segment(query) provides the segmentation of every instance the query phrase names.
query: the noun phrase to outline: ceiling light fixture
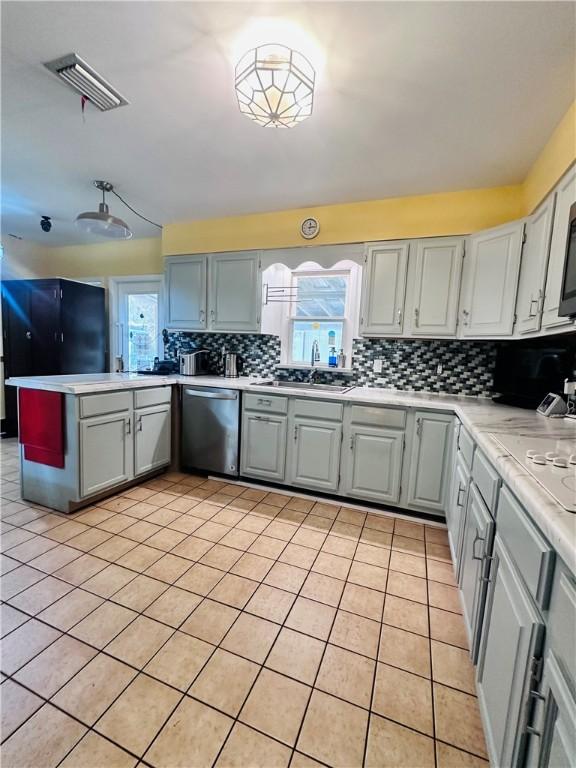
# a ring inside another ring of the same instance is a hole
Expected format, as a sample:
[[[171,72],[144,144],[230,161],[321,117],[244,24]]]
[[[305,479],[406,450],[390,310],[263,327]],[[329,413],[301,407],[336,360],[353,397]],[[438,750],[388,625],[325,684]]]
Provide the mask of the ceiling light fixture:
[[[312,113],[315,76],[315,71],[310,62],[304,55],[282,44],[266,44],[254,48],[245,53],[236,66],[235,75],[235,85],[240,111],[252,120],[265,127],[293,127],[309,117]]]
[[[113,239],[130,239],[132,236],[132,232],[129,226],[121,219],[110,214],[108,205],[106,204],[105,197],[106,192],[114,192],[113,185],[106,181],[97,180],[92,183],[102,192],[102,201],[99,205],[98,211],[92,211],[80,213],[76,218],[75,222],[78,229],[83,232],[89,234],[94,234]]]
[[[110,110],[128,104],[128,101],[101,76],[75,53],[71,53],[58,59],[45,63],[44,66],[81,94],[102,111]]]

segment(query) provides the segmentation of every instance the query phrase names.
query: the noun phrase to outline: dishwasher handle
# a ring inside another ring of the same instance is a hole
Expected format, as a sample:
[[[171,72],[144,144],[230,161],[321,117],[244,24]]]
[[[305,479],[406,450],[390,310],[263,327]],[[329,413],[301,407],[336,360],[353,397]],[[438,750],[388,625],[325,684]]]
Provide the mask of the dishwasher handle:
[[[183,393],[187,396],[221,400],[238,400],[238,392],[230,393],[207,392],[200,390],[195,390],[185,389]]]

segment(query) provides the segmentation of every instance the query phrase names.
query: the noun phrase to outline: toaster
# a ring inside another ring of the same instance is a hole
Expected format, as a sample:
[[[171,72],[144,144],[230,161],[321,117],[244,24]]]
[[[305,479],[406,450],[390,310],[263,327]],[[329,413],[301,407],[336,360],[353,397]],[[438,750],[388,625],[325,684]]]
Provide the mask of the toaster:
[[[192,376],[205,375],[209,374],[209,355],[208,350],[202,350],[196,350],[192,353],[180,355],[179,359],[180,363],[180,374]]]

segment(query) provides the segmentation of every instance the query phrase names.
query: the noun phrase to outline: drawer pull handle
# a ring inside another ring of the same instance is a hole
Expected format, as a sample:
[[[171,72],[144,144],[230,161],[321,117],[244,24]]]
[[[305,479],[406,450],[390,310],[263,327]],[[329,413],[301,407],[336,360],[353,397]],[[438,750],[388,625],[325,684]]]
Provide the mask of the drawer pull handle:
[[[397,314],[397,324],[400,325],[402,324],[402,309],[398,309]]]
[[[355,436],[353,435],[351,435],[350,440],[350,450],[354,450]]]
[[[538,307],[539,299],[533,299],[533,297],[530,301],[528,317],[532,318],[537,316],[537,308],[535,313],[532,311],[532,307],[535,303],[536,304],[536,308]]]
[[[419,417],[416,420],[417,430],[416,428],[416,433],[418,437],[421,437],[422,433],[422,419],[423,418]]]
[[[419,308],[415,308],[414,311],[414,315],[415,327],[418,328],[419,326]]]
[[[295,425],[294,432],[294,440],[296,441],[298,437],[298,425]]]
[[[457,506],[462,507],[463,507],[463,498],[461,501],[461,494],[465,493],[466,489],[460,482],[459,485],[457,499]]]
[[[127,434],[131,434],[131,420],[132,419],[128,418],[127,423]]]
[[[258,405],[263,405],[270,406],[272,405],[272,401],[268,399],[257,398],[259,399],[257,401]]]
[[[138,421],[138,431],[143,431],[142,418],[142,416],[139,416]]]
[[[479,542],[485,542],[485,539],[480,536],[477,531],[475,535],[472,545],[472,559],[482,561],[485,559],[485,555],[483,554],[479,556],[476,553],[476,544]]]

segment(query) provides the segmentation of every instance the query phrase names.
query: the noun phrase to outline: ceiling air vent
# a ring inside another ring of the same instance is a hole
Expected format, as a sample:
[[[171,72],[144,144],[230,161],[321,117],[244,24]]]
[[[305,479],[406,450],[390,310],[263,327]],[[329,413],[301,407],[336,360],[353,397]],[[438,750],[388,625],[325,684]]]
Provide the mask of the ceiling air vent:
[[[52,61],[45,63],[44,66],[81,94],[102,111],[110,110],[130,103],[102,77],[75,53],[72,53]]]

